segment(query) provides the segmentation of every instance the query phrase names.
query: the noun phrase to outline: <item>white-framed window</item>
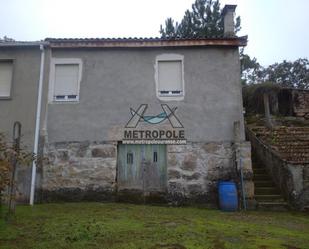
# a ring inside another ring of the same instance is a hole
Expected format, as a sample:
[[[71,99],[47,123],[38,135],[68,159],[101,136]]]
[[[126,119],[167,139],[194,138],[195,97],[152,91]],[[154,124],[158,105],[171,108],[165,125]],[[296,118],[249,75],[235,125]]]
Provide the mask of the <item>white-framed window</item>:
[[[52,58],[51,63],[50,76],[49,99],[50,102],[74,102],[79,101],[79,97],[80,83],[82,75],[82,63],[81,59],[73,58]]]
[[[12,81],[13,75],[13,60],[0,60],[0,99],[7,99],[11,98]]]
[[[183,100],[185,95],[184,78],[184,56],[177,54],[163,54],[157,56],[156,59],[155,70],[156,92],[157,97],[161,100]]]

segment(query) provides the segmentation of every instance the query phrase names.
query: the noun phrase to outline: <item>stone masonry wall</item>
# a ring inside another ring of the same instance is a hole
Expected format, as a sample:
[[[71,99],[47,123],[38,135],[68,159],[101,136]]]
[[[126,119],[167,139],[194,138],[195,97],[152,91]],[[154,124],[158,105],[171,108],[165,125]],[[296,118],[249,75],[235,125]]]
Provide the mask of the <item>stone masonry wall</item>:
[[[101,143],[91,142],[93,143],[87,142],[64,142],[51,144],[46,147],[46,152],[49,159],[49,164],[44,166],[42,174],[42,199],[46,201],[53,200],[70,200],[74,201],[85,200],[110,200],[113,198],[115,190],[116,168],[116,159],[117,143]]]
[[[302,117],[306,119],[309,119],[309,91],[301,90],[293,90],[292,94],[293,96],[293,110],[295,114],[295,116],[300,117]]]
[[[43,201],[66,200],[74,201],[89,200],[101,201],[104,200],[115,200],[117,187],[116,183],[117,161],[117,143],[79,142],[63,142],[50,144],[46,149],[46,154],[50,160],[49,164],[44,166],[42,172],[42,177],[41,196]],[[189,203],[206,203],[212,206],[217,206],[217,184],[219,180],[234,180],[237,184],[239,181],[239,176],[235,162],[235,157],[234,148],[231,142],[210,142],[206,143],[196,142],[189,142],[185,145],[167,145],[167,193],[165,199],[167,203],[178,205]],[[250,192],[250,186],[252,174],[250,148],[250,144],[245,144],[239,146],[244,162],[246,184]]]
[[[228,142],[220,143],[211,142],[209,143],[189,143],[186,145],[172,145],[168,146],[168,201],[177,204],[189,202],[206,203],[214,205],[217,205],[218,196],[217,193],[217,185],[219,180],[232,180],[238,183],[239,181],[239,176],[235,162],[235,156],[232,144]],[[245,143],[240,146],[241,155],[244,161],[245,175],[245,185],[247,192],[247,198],[252,198],[254,194],[252,178],[251,156],[250,149],[250,143]]]

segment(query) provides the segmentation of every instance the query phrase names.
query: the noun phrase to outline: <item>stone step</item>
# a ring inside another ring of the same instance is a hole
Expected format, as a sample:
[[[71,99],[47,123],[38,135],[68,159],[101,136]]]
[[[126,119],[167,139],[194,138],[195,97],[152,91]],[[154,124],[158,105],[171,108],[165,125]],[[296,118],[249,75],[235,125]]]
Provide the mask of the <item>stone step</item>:
[[[271,179],[269,175],[265,174],[254,174],[253,177],[253,181],[265,180],[265,181],[269,180],[267,181],[271,181]]]
[[[254,181],[254,184],[255,188],[264,187],[275,187],[274,183],[270,180],[256,180],[258,181]]]
[[[266,172],[254,172],[254,169],[253,171],[254,175],[261,176],[268,176],[270,175]]]
[[[289,207],[287,203],[283,201],[284,202],[258,202],[257,207],[259,210],[276,211],[286,211],[290,208]]]
[[[261,166],[257,166],[253,165],[252,168],[254,170],[264,169],[265,168]]]
[[[258,195],[280,195],[280,191],[277,188],[273,187],[256,187],[255,190],[255,194]]]
[[[258,162],[256,162],[252,161],[252,167],[255,168],[265,168],[265,167],[262,163]]]
[[[264,174],[268,175],[268,173],[266,169],[264,168],[253,168],[254,175],[255,174]]]
[[[283,149],[289,149],[293,150],[294,148],[303,149],[308,149],[309,145],[309,138],[306,142],[302,141],[292,142],[284,141],[276,143],[276,147],[277,146]]]
[[[256,193],[255,198],[258,202],[284,202],[284,200],[282,196],[278,194],[270,195],[262,195],[258,194],[258,196]]]
[[[272,179],[264,165],[258,161],[253,162],[253,179],[255,187],[255,199],[257,202],[257,208],[260,210],[266,210],[281,211],[287,210],[288,206],[287,204],[281,195],[279,189],[275,185],[272,180]]]

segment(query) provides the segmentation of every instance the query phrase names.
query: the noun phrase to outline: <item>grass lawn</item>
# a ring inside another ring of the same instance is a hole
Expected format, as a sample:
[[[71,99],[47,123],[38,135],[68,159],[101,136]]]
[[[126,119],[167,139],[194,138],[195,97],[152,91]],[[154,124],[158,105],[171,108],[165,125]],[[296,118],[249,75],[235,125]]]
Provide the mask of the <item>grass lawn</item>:
[[[192,207],[166,207],[137,205],[113,203],[65,203],[61,204],[40,204],[33,207],[27,206],[17,206],[16,219],[7,225],[1,218],[0,225],[0,248],[7,248],[11,249],[18,248],[40,248],[44,249],[77,248],[85,249],[90,248],[105,248],[109,249],[122,248],[162,249],[217,248],[231,248],[244,249],[257,248],[263,249],[272,248],[287,248],[291,249],[302,248],[309,248],[309,215],[304,213],[284,212],[246,212],[226,213],[216,210]]]

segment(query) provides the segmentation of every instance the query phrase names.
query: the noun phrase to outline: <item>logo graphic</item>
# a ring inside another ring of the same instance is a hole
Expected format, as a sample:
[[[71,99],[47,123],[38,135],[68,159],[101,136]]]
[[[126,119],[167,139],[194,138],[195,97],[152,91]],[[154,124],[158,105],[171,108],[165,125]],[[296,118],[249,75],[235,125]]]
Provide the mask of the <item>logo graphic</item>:
[[[177,107],[172,108],[172,109],[166,104],[161,104],[161,105],[163,112],[158,114],[159,115],[152,116],[148,115],[144,115],[149,105],[145,104],[141,104],[137,110],[136,111],[130,107],[130,111],[132,116],[128,122],[125,127],[128,128],[136,128],[136,127],[140,121],[143,121],[150,124],[159,124],[165,121],[165,120],[169,120],[169,121],[173,128],[183,128],[183,126],[175,114]]]

